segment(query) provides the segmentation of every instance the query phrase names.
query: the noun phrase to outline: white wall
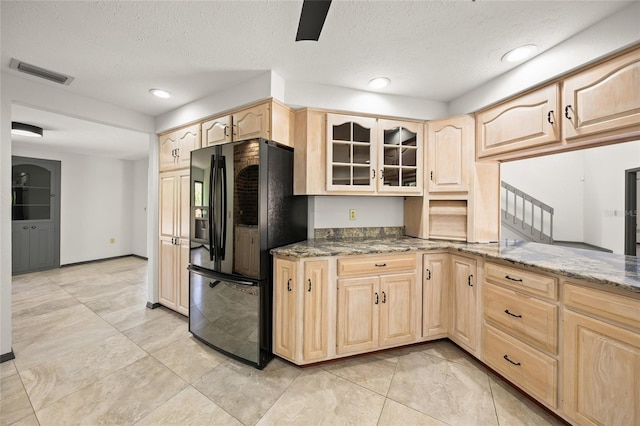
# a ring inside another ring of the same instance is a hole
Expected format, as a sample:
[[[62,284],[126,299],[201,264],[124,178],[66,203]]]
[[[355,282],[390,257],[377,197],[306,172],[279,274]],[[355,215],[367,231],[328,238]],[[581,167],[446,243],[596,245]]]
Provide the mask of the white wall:
[[[148,173],[149,159],[143,159],[133,162],[133,185],[131,206],[132,210],[132,254],[147,258],[147,214],[148,192]]]
[[[584,151],[585,167],[584,208],[584,230],[585,242],[610,249],[615,253],[624,254],[625,230],[625,170],[640,167],[640,141],[628,143],[612,145]]]
[[[584,241],[583,226],[583,196],[584,156],[583,151],[571,152],[504,163],[500,165],[501,180],[527,193],[554,208],[554,220],[553,236],[554,240],[575,241]]]
[[[548,204],[554,208],[554,239],[559,240],[583,242],[611,250],[615,253],[624,254],[625,220],[625,170],[640,167],[640,141],[635,141],[572,152],[552,155],[501,164],[501,179]]]
[[[60,259],[61,265],[131,254],[133,253],[133,230],[134,216],[132,207],[134,194],[134,162],[129,161],[32,148],[13,144],[13,155],[61,161],[61,190]],[[110,238],[115,238],[115,244],[110,243]],[[143,195],[146,205],[146,190]]]
[[[403,211],[404,201],[403,197],[389,197],[319,196],[315,196],[313,202],[314,207],[313,218],[313,227],[318,228],[338,228],[361,227],[395,227],[404,225]],[[356,209],[356,220],[349,220],[349,209]]]

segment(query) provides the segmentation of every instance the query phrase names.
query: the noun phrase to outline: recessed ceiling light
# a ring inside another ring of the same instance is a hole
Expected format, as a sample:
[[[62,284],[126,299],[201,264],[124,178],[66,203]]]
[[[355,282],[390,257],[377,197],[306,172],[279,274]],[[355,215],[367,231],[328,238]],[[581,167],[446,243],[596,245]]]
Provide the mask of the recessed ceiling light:
[[[43,129],[37,126],[26,124],[18,122],[12,122],[11,134],[15,135],[31,137],[43,137]]]
[[[520,46],[511,50],[501,57],[502,62],[507,62],[512,63],[521,61],[533,55],[537,50],[537,46],[532,44]]]
[[[376,90],[381,89],[385,87],[390,83],[390,79],[386,77],[378,77],[369,81],[368,85],[371,89],[375,89]]]
[[[150,89],[149,92],[155,96],[161,98],[166,99],[171,98],[171,94],[168,92],[164,90],[160,89]]]

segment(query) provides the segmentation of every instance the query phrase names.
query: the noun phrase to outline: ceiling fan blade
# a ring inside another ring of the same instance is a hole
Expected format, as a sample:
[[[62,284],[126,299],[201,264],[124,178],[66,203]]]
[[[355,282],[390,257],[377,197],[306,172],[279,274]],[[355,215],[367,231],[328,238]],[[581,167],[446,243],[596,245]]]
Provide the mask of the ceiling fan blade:
[[[332,0],[304,0],[300,17],[296,41],[309,40],[318,41],[322,29]]]

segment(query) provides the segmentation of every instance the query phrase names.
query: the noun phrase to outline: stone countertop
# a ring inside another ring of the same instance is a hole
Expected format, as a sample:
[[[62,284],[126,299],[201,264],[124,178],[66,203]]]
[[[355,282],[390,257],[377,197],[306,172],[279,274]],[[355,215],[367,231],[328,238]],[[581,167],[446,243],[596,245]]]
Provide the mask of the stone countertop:
[[[510,240],[483,244],[428,240],[409,237],[399,238],[369,239],[351,239],[335,240],[323,239],[309,240],[277,248],[270,251],[274,255],[298,258],[404,252],[411,251],[426,251],[444,249],[480,256],[489,260],[502,260],[517,265],[534,267],[540,270],[572,278],[584,280],[603,285],[615,287],[640,294],[640,258],[597,251],[536,243]]]

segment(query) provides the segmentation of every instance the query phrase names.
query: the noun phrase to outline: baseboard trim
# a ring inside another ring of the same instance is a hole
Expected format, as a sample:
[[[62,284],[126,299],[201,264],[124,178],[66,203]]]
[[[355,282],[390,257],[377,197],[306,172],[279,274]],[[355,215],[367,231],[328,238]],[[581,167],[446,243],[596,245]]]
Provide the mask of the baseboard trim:
[[[157,302],[155,303],[147,302],[146,307],[149,309],[155,309],[161,306],[161,304]]]
[[[12,349],[10,352],[4,354],[0,354],[0,363],[5,363],[3,362],[9,361],[15,359],[15,355]]]
[[[126,254],[128,255],[123,255],[111,257],[97,259],[85,261],[70,263],[62,265],[60,265],[60,268],[82,265],[107,261],[112,260],[129,257],[134,257],[139,258],[144,260],[148,260],[148,258],[147,258],[133,254]]]
[[[135,254],[131,254],[130,256],[138,258],[144,260],[148,260],[148,257],[142,256]]]

